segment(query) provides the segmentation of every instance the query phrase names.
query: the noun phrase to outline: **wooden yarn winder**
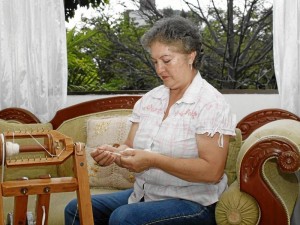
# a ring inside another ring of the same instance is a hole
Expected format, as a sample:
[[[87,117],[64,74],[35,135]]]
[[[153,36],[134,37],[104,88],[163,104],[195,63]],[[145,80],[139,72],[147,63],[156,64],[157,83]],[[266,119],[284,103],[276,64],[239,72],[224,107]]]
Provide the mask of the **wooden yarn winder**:
[[[68,158],[73,157],[73,162],[74,177],[59,177],[53,178],[49,177],[43,178],[2,181],[0,187],[0,225],[4,225],[3,204],[3,197],[9,197],[14,196],[13,225],[26,225],[28,195],[37,195],[36,201],[35,222],[36,225],[48,225],[48,216],[50,201],[50,194],[52,193],[76,191],[78,202],[79,218],[85,218],[81,220],[81,225],[90,225],[94,224],[91,205],[88,175],[85,154],[85,149],[84,144],[79,142],[73,143],[72,139],[54,130],[50,131],[34,132],[8,132],[1,134],[0,145],[0,160],[2,164],[2,171],[5,167],[27,167],[34,166],[59,165],[66,161]],[[40,139],[44,140],[43,144],[19,146],[19,152],[33,153],[36,152],[45,152],[45,157],[22,159],[9,159],[5,157],[6,151],[5,144],[9,141],[13,141],[18,138],[22,139],[27,138],[31,138],[35,140]]]

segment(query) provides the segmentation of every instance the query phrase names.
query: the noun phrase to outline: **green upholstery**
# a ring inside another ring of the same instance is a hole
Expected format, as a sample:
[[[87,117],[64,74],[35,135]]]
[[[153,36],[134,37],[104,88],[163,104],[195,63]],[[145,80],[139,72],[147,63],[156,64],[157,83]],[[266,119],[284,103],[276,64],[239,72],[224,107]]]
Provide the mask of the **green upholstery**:
[[[222,195],[216,207],[216,221],[218,225],[253,225],[257,224],[259,220],[260,214],[259,208],[254,198],[249,195],[245,193],[240,191],[238,181],[234,181],[230,186]]]
[[[20,131],[29,131],[27,132],[33,131],[52,130],[52,125],[51,123],[35,124],[25,124],[19,123],[15,121],[7,121],[0,119],[0,131],[1,133],[9,131],[19,132]]]
[[[240,150],[242,143],[242,137],[240,129],[236,128],[236,136],[234,136],[230,138],[228,155],[227,158],[225,169],[225,172],[228,178],[228,185],[229,185],[235,181],[237,177],[236,172],[236,160]]]
[[[287,210],[289,218],[291,217],[295,203],[296,200],[300,190],[298,180],[295,174],[294,173],[290,174],[281,172],[277,165],[275,159],[270,159],[265,165],[264,170],[265,178],[267,182],[272,188],[275,192],[278,197],[282,200]]]
[[[119,110],[110,110],[102,112],[86,115],[74,118],[66,121],[57,128],[56,130],[72,138],[74,142],[81,142],[86,143],[87,138],[86,127],[86,123],[88,118],[93,117],[112,117],[116,115],[120,116],[123,115],[128,115],[133,111],[130,109],[123,109]]]

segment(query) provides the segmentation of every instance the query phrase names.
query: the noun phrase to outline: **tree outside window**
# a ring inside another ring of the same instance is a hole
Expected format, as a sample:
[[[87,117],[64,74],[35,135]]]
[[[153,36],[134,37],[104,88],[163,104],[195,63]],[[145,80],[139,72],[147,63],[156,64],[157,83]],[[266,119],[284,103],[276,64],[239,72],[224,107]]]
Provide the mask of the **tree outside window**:
[[[170,8],[158,10],[155,5],[155,1],[144,1],[141,6],[139,0],[130,0],[131,3],[137,5],[138,10],[127,10],[118,17],[112,19],[111,15],[106,15],[103,6],[99,2],[98,16],[91,18],[82,18],[84,26],[79,29],[67,30],[69,77],[68,92],[126,91],[149,90],[161,84],[149,57],[148,53],[143,50],[139,41],[144,32],[156,21],[163,17],[177,15],[189,18],[199,25],[199,30],[202,34],[205,56],[203,65],[199,69],[203,77],[214,86],[219,89],[277,89],[273,63],[272,8],[272,4],[262,0],[240,1],[226,0],[226,5],[221,7],[216,0],[210,0],[209,7],[202,6],[200,0],[182,0],[188,10],[174,10]]]

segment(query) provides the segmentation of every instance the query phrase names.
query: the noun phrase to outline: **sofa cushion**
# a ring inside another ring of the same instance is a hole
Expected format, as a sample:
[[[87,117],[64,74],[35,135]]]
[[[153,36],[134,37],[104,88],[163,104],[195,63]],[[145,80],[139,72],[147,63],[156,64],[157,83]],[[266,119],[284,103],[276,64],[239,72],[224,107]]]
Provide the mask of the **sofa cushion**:
[[[246,193],[240,191],[238,181],[234,181],[230,186],[221,196],[217,204],[216,209],[216,221],[218,225],[238,224],[251,225],[258,224],[260,217],[260,210],[258,205],[255,199],[251,196]]]
[[[119,144],[123,142],[124,142],[127,137],[130,127],[131,124],[129,120],[129,116],[115,116],[113,117],[105,117],[101,118],[95,117],[89,118],[87,122],[87,138],[86,145],[89,147],[96,147],[105,144]]]
[[[122,189],[129,188],[133,187],[134,177],[134,173],[130,172],[126,168],[121,168],[115,164],[105,167],[100,167],[94,160],[90,155],[91,151],[92,151],[98,146],[105,144],[110,144],[110,145],[123,143],[127,137],[131,124],[128,116],[116,116],[112,117],[106,117],[98,118],[92,117],[87,120],[87,135],[86,150],[88,169],[90,185],[92,187],[102,187]]]

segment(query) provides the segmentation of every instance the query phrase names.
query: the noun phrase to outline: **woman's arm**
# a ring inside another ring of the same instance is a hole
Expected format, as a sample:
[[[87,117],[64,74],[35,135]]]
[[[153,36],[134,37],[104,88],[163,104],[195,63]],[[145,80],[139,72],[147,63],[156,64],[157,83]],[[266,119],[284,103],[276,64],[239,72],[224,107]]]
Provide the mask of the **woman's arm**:
[[[170,157],[148,151],[138,150],[130,150],[122,152],[123,157],[121,157],[122,166],[136,172],[141,172],[150,168],[153,167],[160,169],[170,174],[187,181],[194,182],[203,182],[216,183],[222,178],[226,161],[229,143],[229,135],[223,135],[223,147],[219,147],[219,140],[220,136],[217,132],[213,137],[207,136],[206,134],[196,135],[199,158],[187,159]]]
[[[125,149],[129,147],[131,148],[133,147],[133,143],[136,132],[139,126],[139,123],[132,123],[128,136],[125,142],[124,143],[125,147],[126,147]]]

